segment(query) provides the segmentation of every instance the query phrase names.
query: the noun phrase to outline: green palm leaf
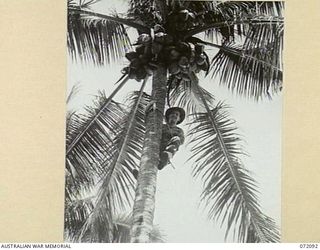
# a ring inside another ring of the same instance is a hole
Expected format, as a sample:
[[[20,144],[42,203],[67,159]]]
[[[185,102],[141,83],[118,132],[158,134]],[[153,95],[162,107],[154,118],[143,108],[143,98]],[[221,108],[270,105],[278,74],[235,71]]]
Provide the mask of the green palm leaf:
[[[132,223],[132,215],[130,214],[124,214],[120,215],[117,215],[114,220],[114,225],[115,223],[114,230],[114,236],[115,236],[113,240],[114,243],[129,243],[130,241],[130,230]],[[158,227],[154,225],[150,234],[150,242],[153,243],[164,243],[165,241],[164,237],[161,231]]]
[[[143,23],[150,28],[154,26],[155,24],[156,12],[155,7],[154,0],[130,0],[129,3],[129,8],[127,14],[129,18],[133,18],[136,22],[141,23]]]
[[[74,112],[68,112],[67,116],[66,129],[66,200],[70,199],[74,195],[79,195],[83,188],[89,190],[94,182],[95,176],[101,171],[100,167],[101,163],[108,156],[108,146],[112,144],[113,137],[116,135],[118,129],[118,125],[120,121],[125,114],[123,109],[119,104],[112,101],[112,99],[117,92],[122,88],[128,79],[128,77],[122,76],[118,82],[123,80],[107,99],[104,93],[102,93],[97,98],[91,107],[87,107],[87,113],[79,115]],[[73,88],[67,100],[71,98],[76,89]]]
[[[87,197],[83,198],[76,198],[78,199],[73,198],[72,200],[66,200],[65,207],[65,221],[64,225],[65,231],[65,240],[72,241],[78,237],[79,232],[84,224],[86,220],[92,211],[94,207],[93,202],[93,197]]]
[[[98,65],[106,64],[112,61],[119,59],[125,55],[125,52],[131,48],[130,41],[123,25],[110,20],[92,18],[92,17],[84,15],[79,11],[75,11],[68,9],[68,30],[67,43],[69,52],[74,60],[79,61],[92,62]]]
[[[282,42],[283,32],[282,3],[272,2],[218,2],[162,1],[130,0],[130,8],[127,19],[92,12],[88,9],[95,0],[87,0],[76,4],[72,1],[68,1],[68,46],[71,56],[76,60],[102,65],[122,57],[131,44],[124,26],[134,27],[139,32],[149,33],[155,23],[165,24],[167,11],[178,2],[187,8],[195,11],[198,16],[203,12],[210,12],[211,18],[205,25],[197,25],[178,37],[184,40],[202,32],[212,40],[217,37],[219,41],[215,46],[220,48],[212,63],[213,75],[221,77],[221,82],[240,94],[258,99],[276,93],[281,88],[282,74]],[[88,242],[127,242],[129,238],[128,226],[130,222],[130,217],[117,217],[118,213],[131,206],[134,180],[132,173],[140,159],[145,131],[144,122],[145,109],[151,97],[143,93],[144,82],[141,90],[130,97],[132,110],[124,110],[122,106],[104,97],[96,103],[95,107],[87,109],[86,116],[71,112],[67,117],[66,201],[66,227],[72,239]],[[209,211],[209,217],[219,219],[227,225],[226,238],[231,228],[235,228],[235,234],[240,242],[279,242],[279,231],[272,219],[262,213],[256,194],[256,184],[242,165],[240,159],[243,150],[237,146],[240,140],[235,131],[234,123],[229,119],[224,106],[220,102],[212,111],[208,105],[213,99],[211,95],[199,86],[197,77],[193,74],[190,81],[169,81],[168,101],[184,107],[190,112],[195,113],[190,134],[193,154],[191,159],[195,160],[194,175],[202,178],[205,187],[201,199]],[[89,193],[95,193],[95,199],[86,200],[82,198]],[[147,6],[143,15],[135,12],[144,8],[143,4]],[[198,113],[199,108],[206,109],[207,113]]]
[[[262,13],[266,15],[279,16],[283,17],[283,12],[285,3],[283,2],[285,1],[264,1],[262,2],[256,2],[256,6],[257,10],[258,13]]]
[[[89,10],[93,4],[97,2],[96,0],[91,0],[87,1],[80,1],[80,3],[76,3],[75,1],[68,1],[68,24],[67,43],[69,51],[73,59],[88,62],[93,62],[94,64],[101,65],[122,58],[127,50],[131,49],[131,45],[130,40],[124,25],[135,28],[142,31],[146,32],[150,31],[146,27],[137,23],[133,22],[133,20],[121,18],[118,16],[110,16],[93,12]]]
[[[240,138],[235,132],[236,128],[233,121],[229,119],[225,106],[221,102],[209,112],[196,114],[190,124],[192,128],[188,134],[190,138],[191,149],[193,156],[189,159],[194,161],[193,173],[195,177],[201,177],[204,184],[204,189],[201,195],[201,200],[209,210],[209,217],[216,220],[220,219],[222,224],[226,222],[227,227],[226,238],[230,229],[234,226],[238,227],[235,233],[239,242],[279,242],[279,236],[278,230],[273,220],[262,213],[260,207],[256,193],[256,183],[250,176],[248,172],[242,165],[239,157],[243,154],[243,150],[239,147]]]
[[[284,26],[282,22],[275,22],[268,25],[249,25],[249,28],[244,40],[243,48],[248,50],[258,48],[263,48],[268,49],[268,53],[272,52],[272,58],[274,59],[273,64],[278,65],[282,64],[282,61],[279,60],[282,59],[283,43]],[[268,20],[268,16],[261,16],[260,20]]]
[[[267,27],[270,25],[282,25],[283,21],[282,17],[284,5],[282,2],[259,2],[225,1],[222,2],[218,1],[217,2],[193,3],[191,4],[199,6],[193,9],[199,13],[204,13],[206,21],[206,24],[195,28],[189,31],[184,37],[188,37],[205,31],[206,38],[213,42],[228,41],[234,41],[246,36],[251,26],[258,27],[262,26]]]
[[[202,32],[207,32],[211,30],[223,30],[221,29],[235,30],[235,31],[230,34],[227,35],[230,36],[234,36],[235,32],[240,35],[242,31],[245,35],[247,27],[245,26],[260,26],[267,27],[271,25],[283,25],[283,19],[279,17],[275,16],[274,17],[270,16],[266,16],[262,15],[264,16],[256,16],[240,17],[237,19],[233,19],[225,20],[218,22],[213,22],[212,24],[208,24],[203,26],[192,29],[185,34],[184,37],[187,38]],[[231,39],[229,39],[224,38],[228,41]],[[239,27],[237,29],[233,27],[237,27]],[[232,27],[234,28],[232,29],[230,28]]]
[[[211,104],[213,103],[214,99],[213,95],[200,86],[199,85],[197,76],[192,72],[190,77],[191,81],[186,81],[182,79],[179,80],[173,76],[169,77],[168,82],[168,102],[174,106],[182,107],[189,113],[196,113],[199,109],[203,108],[202,100],[199,93],[199,88],[200,88],[207,102]]]
[[[277,47],[272,45],[274,43],[261,47],[249,48],[245,48],[245,46],[237,46],[231,43],[227,43],[221,46],[219,51],[212,60],[211,65],[211,70],[213,73],[213,77],[219,77],[219,83],[225,85],[230,89],[241,95],[259,100],[264,97],[270,97],[274,94],[278,93],[282,88],[282,81],[283,77],[281,61],[279,54],[277,51]]]
[[[146,95],[142,90],[146,83],[146,79],[140,92],[136,92],[130,97],[132,109],[128,113],[118,125],[120,129],[113,141],[108,150],[110,155],[102,165],[105,170],[105,174],[101,178],[94,208],[84,225],[80,237],[81,241],[100,242],[112,242],[113,238],[112,234],[114,226],[112,223],[114,215],[130,206],[133,200],[134,184],[135,180],[132,174],[132,170],[137,168],[140,158],[145,130],[144,124],[145,114],[145,109],[150,100],[150,96]]]
[[[88,123],[91,123],[90,128],[78,139],[78,143],[66,155],[66,198],[69,199],[73,196],[79,194],[84,189],[90,189],[96,177],[101,171],[99,164],[104,161],[108,154],[107,150],[113,139],[112,133],[116,133],[118,129],[118,125],[125,113],[118,103],[112,101],[110,105],[101,112],[98,117],[96,116],[107,99],[105,95],[102,93],[97,98],[92,107],[87,107],[85,114],[73,114],[67,123],[66,138],[66,146],[69,147],[76,137],[87,127]],[[92,121],[94,117],[97,119],[93,122]]]
[[[65,240],[70,241],[76,241],[80,230],[94,209],[93,200],[94,202],[94,197],[92,196],[81,199],[77,199],[73,201],[66,204],[67,208],[65,212]],[[132,217],[131,213],[128,214],[118,214],[114,216],[112,223],[113,227],[112,238],[113,243],[130,243],[130,229],[132,222]],[[165,242],[165,238],[162,233],[158,226],[153,226],[150,239],[152,243],[161,242],[161,243]],[[90,241],[89,239],[86,240]]]

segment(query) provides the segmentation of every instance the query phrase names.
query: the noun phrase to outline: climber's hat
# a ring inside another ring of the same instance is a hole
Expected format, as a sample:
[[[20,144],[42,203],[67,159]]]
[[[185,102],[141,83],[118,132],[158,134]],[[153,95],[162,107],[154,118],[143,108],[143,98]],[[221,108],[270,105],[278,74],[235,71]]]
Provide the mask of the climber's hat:
[[[174,112],[179,112],[180,116],[180,118],[178,122],[176,123],[179,124],[185,119],[185,112],[183,108],[177,107],[172,107],[168,109],[167,109],[165,114],[165,118],[167,122],[168,121],[169,115]]]

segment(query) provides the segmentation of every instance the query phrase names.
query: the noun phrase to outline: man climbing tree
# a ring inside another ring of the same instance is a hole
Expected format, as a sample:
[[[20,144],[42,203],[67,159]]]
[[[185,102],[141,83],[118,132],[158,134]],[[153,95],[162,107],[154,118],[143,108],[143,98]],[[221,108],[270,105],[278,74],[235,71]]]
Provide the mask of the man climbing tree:
[[[162,137],[160,147],[160,161],[158,167],[159,170],[163,169],[166,165],[170,163],[170,161],[173,156],[178,150],[180,145],[184,144],[184,131],[176,125],[179,124],[184,120],[185,116],[185,112],[182,108],[176,107],[172,107],[167,110],[165,114],[166,124],[163,125],[162,132]]]
[[[158,166],[159,171],[165,167],[165,166],[169,164],[172,158],[179,148],[184,142],[185,139],[183,130],[176,125],[182,123],[185,117],[185,112],[183,108],[177,107],[172,107],[167,110],[165,114],[165,119],[166,123],[162,126],[162,135],[160,147],[160,160]],[[139,172],[135,169],[133,172],[134,176],[137,178]]]
[[[233,92],[242,96],[259,100],[280,92],[282,87],[282,55],[284,27],[283,2],[257,1],[198,1],[130,0],[128,12],[124,15],[116,14],[112,16],[90,10],[93,0],[82,1],[78,4],[68,0],[68,48],[73,59],[92,62],[96,65],[104,65],[124,56],[129,59],[116,88],[107,98],[101,98],[97,107],[90,109],[89,115],[83,119],[75,115],[66,150],[67,190],[67,229],[75,240],[98,242],[113,242],[120,237],[114,233],[119,227],[115,220],[116,216],[133,204],[128,241],[139,243],[151,242],[151,231],[153,227],[158,169],[165,168],[184,140],[183,131],[176,126],[183,121],[185,115],[183,110],[175,108],[164,111],[166,102],[184,108],[192,117],[190,135],[191,154],[189,159],[193,162],[193,175],[202,179],[204,185],[200,200],[208,210],[209,218],[226,225],[226,238],[232,230],[237,242],[280,242],[279,231],[273,219],[263,213],[257,195],[257,186],[241,159],[244,154],[233,121],[229,117],[226,107],[200,85],[200,81],[210,74],[218,84],[225,85]],[[115,95],[131,79],[141,82],[137,96],[129,105],[127,110],[113,100]],[[74,204],[79,204],[79,194],[89,189],[98,190],[94,200],[86,205],[77,206],[78,210],[74,210]],[[130,42],[127,27],[137,30],[135,43]],[[152,92],[146,96],[144,90],[149,78],[153,78],[149,88]],[[134,180],[133,170],[139,168],[139,176]],[[167,123],[163,125],[163,115]]]

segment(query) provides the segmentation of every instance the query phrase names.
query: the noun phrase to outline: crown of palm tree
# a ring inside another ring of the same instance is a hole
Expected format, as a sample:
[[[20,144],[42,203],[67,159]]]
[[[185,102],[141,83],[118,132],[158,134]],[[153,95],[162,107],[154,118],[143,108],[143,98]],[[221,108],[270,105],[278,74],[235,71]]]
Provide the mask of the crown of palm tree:
[[[121,236],[117,232],[118,226],[114,223],[116,215],[131,207],[133,201],[135,180],[131,171],[138,168],[145,148],[143,139],[148,137],[151,124],[144,111],[147,105],[155,96],[150,96],[143,92],[149,76],[154,76],[153,89],[157,87],[156,81],[160,71],[165,72],[169,71],[169,77],[162,73],[162,79],[166,79],[165,93],[167,102],[185,108],[192,118],[189,134],[192,153],[191,159],[194,163],[194,176],[200,176],[204,183],[204,189],[201,195],[202,200],[209,209],[209,217],[226,222],[227,228],[226,237],[233,226],[239,242],[279,242],[279,231],[273,220],[262,212],[256,194],[256,184],[241,162],[239,157],[244,153],[238,145],[240,140],[236,133],[234,122],[230,119],[225,106],[220,101],[216,104],[213,96],[199,85],[198,74],[202,71],[217,79],[231,90],[242,96],[259,100],[277,94],[282,89],[283,2],[177,1],[162,1],[130,0],[127,15],[106,15],[89,10],[95,0],[78,2],[68,1],[68,46],[71,56],[77,61],[92,62],[98,65],[104,65],[125,56],[129,61],[115,91],[108,98],[100,93],[94,106],[88,107],[86,116],[70,113],[67,120],[66,179],[66,230],[71,238],[86,241],[109,242],[120,241]],[[133,93],[127,106],[114,102],[113,97],[125,84],[129,79],[143,80],[139,91]],[[134,28],[138,33],[138,39],[134,45],[130,41],[127,28]],[[94,202],[86,203],[81,197],[92,192],[96,193]],[[145,185],[147,173],[138,177],[138,185]],[[218,51],[214,56],[206,52],[207,47],[213,47]],[[81,199],[76,208],[72,204]],[[140,172],[144,172],[144,168],[141,164]],[[133,219],[134,227],[137,221]]]

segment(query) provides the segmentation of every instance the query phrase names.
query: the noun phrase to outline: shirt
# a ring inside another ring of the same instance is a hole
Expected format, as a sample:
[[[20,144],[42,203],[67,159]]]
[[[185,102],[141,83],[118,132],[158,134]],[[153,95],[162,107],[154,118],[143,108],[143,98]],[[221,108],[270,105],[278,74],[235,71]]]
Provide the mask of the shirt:
[[[180,144],[183,144],[185,139],[184,137],[184,133],[182,129],[176,126],[171,127],[167,124],[163,124],[162,131],[161,147],[160,145],[161,151],[163,151],[165,149],[168,143],[172,137],[177,136],[180,138]]]

